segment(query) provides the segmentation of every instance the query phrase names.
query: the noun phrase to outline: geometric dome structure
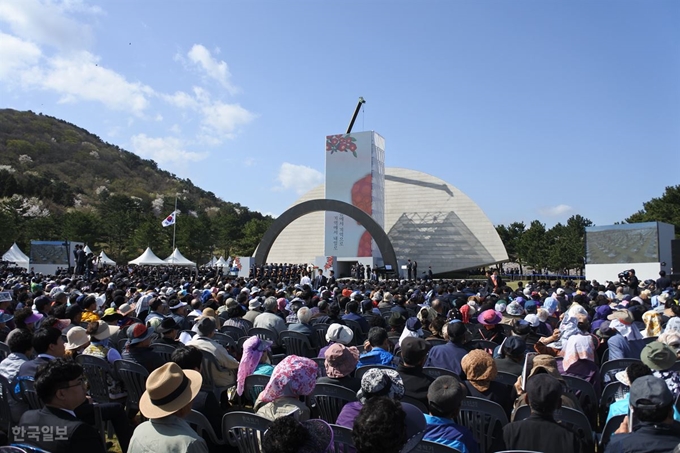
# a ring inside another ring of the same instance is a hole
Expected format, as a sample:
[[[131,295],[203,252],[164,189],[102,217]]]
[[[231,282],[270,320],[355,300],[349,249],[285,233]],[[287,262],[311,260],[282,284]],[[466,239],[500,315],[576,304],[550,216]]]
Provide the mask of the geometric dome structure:
[[[507,252],[493,225],[476,203],[457,188],[434,176],[418,171],[400,168],[385,167],[385,229],[397,255],[399,261],[410,259],[418,262],[419,275],[430,266],[435,274],[485,266],[508,260]],[[313,263],[314,257],[324,256],[324,212],[315,212],[301,217],[289,224],[277,238],[268,255],[267,263]],[[320,185],[303,195],[294,205],[313,199],[324,198],[324,185]]]

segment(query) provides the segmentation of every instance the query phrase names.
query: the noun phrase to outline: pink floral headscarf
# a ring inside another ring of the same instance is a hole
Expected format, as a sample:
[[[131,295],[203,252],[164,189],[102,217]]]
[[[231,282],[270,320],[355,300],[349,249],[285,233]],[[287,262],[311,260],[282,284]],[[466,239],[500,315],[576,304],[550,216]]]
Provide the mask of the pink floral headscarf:
[[[243,347],[243,352],[241,360],[239,364],[237,376],[237,394],[242,395],[243,394],[246,377],[252,374],[259,364],[263,354],[271,348],[271,343],[256,336],[253,336],[244,342]]]
[[[283,359],[275,368],[270,379],[268,384],[258,398],[262,403],[268,403],[276,400],[282,397],[298,397],[304,395],[308,395],[314,390],[316,382],[318,367],[315,361],[308,358],[291,355]]]

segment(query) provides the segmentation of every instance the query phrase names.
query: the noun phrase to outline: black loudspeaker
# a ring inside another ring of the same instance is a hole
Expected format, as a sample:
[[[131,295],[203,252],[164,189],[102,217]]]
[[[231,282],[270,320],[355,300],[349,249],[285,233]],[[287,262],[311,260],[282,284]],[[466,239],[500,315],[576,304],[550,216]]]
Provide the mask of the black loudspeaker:
[[[680,239],[676,239],[671,241],[671,266],[673,274],[680,274]]]

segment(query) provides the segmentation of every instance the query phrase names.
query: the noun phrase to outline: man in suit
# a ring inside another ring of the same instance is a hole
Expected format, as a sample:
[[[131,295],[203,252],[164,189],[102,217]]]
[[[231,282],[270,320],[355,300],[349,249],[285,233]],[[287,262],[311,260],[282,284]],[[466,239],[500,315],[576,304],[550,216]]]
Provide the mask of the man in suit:
[[[19,422],[19,436],[15,435],[15,441],[30,444],[54,453],[71,453],[75,452],[104,453],[106,450],[99,434],[95,428],[79,419],[74,414],[74,410],[87,400],[82,367],[74,362],[61,359],[49,360],[46,366],[40,369],[36,375],[35,386],[36,392],[45,405],[41,410],[31,410],[24,413]],[[49,427],[48,433],[40,429],[45,427]],[[36,431],[36,426],[38,435],[29,436]]]
[[[328,278],[326,286],[331,290],[336,283],[336,280],[335,275],[333,270],[330,270],[329,273],[330,273],[330,277]]]
[[[317,290],[323,286],[326,286],[327,282],[327,278],[323,275],[323,271],[322,269],[318,269],[318,274],[314,280],[313,283],[313,290]]]
[[[32,342],[34,350],[37,355],[34,359],[23,363],[19,369],[17,375],[18,379],[28,379],[33,380],[39,368],[56,358],[62,358],[65,353],[64,341],[60,330],[53,327],[45,327],[37,330],[34,334]]]

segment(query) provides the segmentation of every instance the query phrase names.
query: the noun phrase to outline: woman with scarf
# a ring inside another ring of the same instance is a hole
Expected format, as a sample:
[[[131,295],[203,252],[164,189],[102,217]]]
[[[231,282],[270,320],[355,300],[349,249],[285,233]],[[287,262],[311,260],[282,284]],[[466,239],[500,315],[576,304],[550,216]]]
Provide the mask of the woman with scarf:
[[[607,318],[612,312],[612,308],[608,305],[601,305],[596,308],[591,325],[591,333],[595,333],[606,320],[607,322]]]
[[[650,310],[645,312],[642,316],[642,321],[644,322],[645,328],[641,333],[643,338],[658,337],[662,332],[661,324],[662,318],[661,314],[653,310]]]
[[[271,420],[288,415],[292,412],[299,411],[297,418],[300,422],[310,419],[310,409],[304,402],[300,401],[300,397],[309,395],[315,389],[318,366],[312,359],[291,355],[283,359],[274,369],[269,382],[254,404],[254,409],[256,413]]]
[[[563,360],[561,363],[562,369],[564,375],[578,377],[591,383],[595,389],[597,395],[600,389],[599,369],[595,362],[595,355],[596,345],[592,336],[588,334],[577,334],[571,336],[568,340],[562,354]]]
[[[486,399],[499,404],[505,411],[509,418],[510,416],[514,401],[517,396],[514,390],[509,388],[509,386],[494,380],[497,376],[497,367],[491,355],[482,350],[473,350],[464,357],[461,362],[461,367],[463,372],[467,379],[465,385],[468,391],[468,396],[476,397]]]
[[[416,318],[409,318],[406,323],[406,327],[404,328],[398,341],[399,346],[406,337],[412,337],[423,338],[424,335],[421,322]]]
[[[239,365],[237,375],[237,394],[242,397],[244,390],[245,380],[250,375],[260,375],[271,376],[275,368],[270,363],[268,352],[271,350],[271,342],[263,340],[256,336],[253,336],[244,342],[242,356]]]

